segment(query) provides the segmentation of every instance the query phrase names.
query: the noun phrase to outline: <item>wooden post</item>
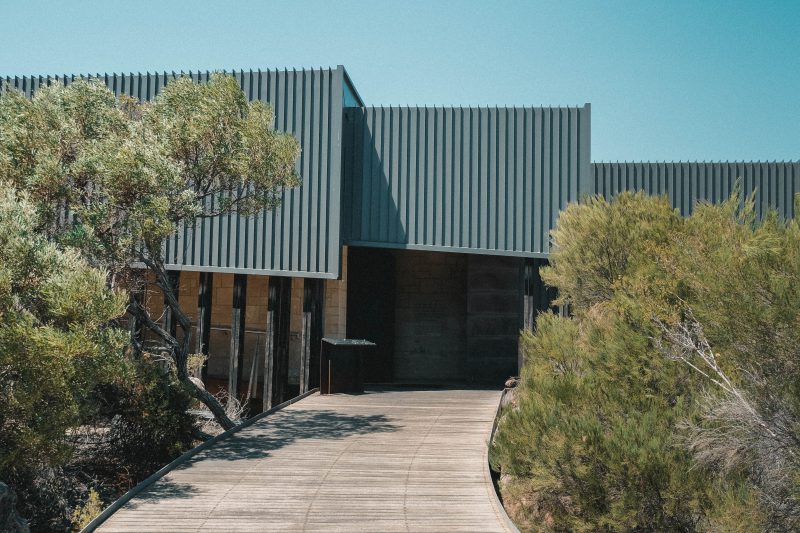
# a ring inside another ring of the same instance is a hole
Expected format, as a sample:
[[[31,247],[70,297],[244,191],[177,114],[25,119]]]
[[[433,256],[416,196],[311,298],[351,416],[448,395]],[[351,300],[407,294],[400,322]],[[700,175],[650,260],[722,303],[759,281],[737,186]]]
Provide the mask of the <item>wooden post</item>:
[[[276,350],[275,351],[275,395],[273,401],[276,405],[286,400],[285,393],[288,386],[289,346],[291,307],[291,297],[292,279],[287,277],[279,278],[282,281],[279,289],[279,307],[276,315],[278,326]]]
[[[238,398],[238,386],[241,380],[244,350],[246,299],[247,277],[245,274],[234,274],[234,281],[231,324],[231,339],[229,361],[229,369],[228,392],[230,398]]]
[[[209,272],[199,272],[198,301],[197,334],[195,353],[209,355],[209,346],[211,319],[213,273]],[[208,372],[208,361],[206,360],[203,365],[201,373],[201,377],[205,382]]]
[[[165,294],[164,301],[163,326],[164,330],[174,337],[176,336],[177,330],[177,324],[175,320],[171,309],[167,304],[167,298]],[[179,282],[180,276],[180,271],[174,270],[167,271],[167,273],[171,289],[176,299],[178,299]]]
[[[263,410],[267,410],[281,401],[284,393],[285,383],[288,373],[288,345],[291,290],[291,278],[270,276],[268,286],[268,302],[265,349],[264,380]]]
[[[323,279],[305,278],[304,283],[302,328],[300,370],[300,394],[307,392],[318,379],[320,345],[322,336],[324,315],[324,293],[325,285]]]

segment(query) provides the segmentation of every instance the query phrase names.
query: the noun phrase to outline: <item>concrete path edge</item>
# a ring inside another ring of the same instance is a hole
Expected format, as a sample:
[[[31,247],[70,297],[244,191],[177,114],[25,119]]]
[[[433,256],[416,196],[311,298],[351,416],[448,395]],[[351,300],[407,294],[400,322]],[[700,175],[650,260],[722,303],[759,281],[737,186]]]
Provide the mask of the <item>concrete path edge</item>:
[[[501,500],[497,490],[493,482],[491,475],[489,457],[490,450],[498,424],[500,418],[505,397],[513,389],[505,388],[502,392],[487,445],[487,455],[484,464],[484,475],[489,486],[494,506],[498,515],[512,533],[520,533],[519,529],[515,525],[508,515]]]

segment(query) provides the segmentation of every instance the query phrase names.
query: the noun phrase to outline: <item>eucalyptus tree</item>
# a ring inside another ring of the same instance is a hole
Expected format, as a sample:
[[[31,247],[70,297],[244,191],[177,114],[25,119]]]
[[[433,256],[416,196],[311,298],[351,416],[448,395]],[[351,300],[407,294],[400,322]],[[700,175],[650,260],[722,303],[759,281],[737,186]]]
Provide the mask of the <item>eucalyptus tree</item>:
[[[235,425],[215,397],[191,381],[187,367],[190,351],[191,323],[169,279],[163,249],[164,242],[186,224],[191,226],[197,219],[235,213],[246,216],[279,205],[281,188],[300,185],[294,169],[300,148],[293,136],[275,131],[273,110],[262,102],[249,102],[233,78],[217,73],[204,85],[183,77],[170,82],[152,102],[144,103],[125,97],[118,98],[100,82],[82,80],[65,87],[57,84],[42,88],[30,99],[12,90],[0,95],[0,176],[27,193],[36,206],[40,222],[38,229],[59,245],[79,249],[89,264],[107,269],[109,286],[139,291],[147,273],[164,295],[166,308],[172,313],[181,334],[173,335],[135,297],[130,300],[127,312],[158,341],[147,349],[168,354],[175,367],[178,379],[211,410],[218,422],[226,429]]]

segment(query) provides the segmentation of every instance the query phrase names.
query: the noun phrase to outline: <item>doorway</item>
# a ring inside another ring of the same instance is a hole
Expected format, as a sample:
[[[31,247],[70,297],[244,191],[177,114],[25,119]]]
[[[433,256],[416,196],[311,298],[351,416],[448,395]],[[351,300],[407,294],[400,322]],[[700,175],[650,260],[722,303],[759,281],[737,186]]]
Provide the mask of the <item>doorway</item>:
[[[395,344],[395,275],[396,263],[393,251],[373,248],[349,247],[348,254],[347,337],[355,339],[366,339],[375,343],[376,347],[364,363],[364,381],[372,383],[388,383],[393,381],[394,350]]]

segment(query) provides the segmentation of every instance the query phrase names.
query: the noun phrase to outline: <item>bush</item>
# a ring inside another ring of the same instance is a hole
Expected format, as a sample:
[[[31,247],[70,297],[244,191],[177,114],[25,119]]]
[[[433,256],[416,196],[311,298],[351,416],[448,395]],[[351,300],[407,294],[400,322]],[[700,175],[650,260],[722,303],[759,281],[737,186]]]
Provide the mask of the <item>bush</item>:
[[[522,340],[526,361],[517,390],[517,408],[504,413],[492,452],[493,465],[504,473],[503,501],[526,502],[513,511],[519,526],[534,529],[550,523],[554,529],[580,531],[656,530],[693,531],[709,502],[704,474],[692,468],[691,455],[670,438],[678,421],[690,412],[689,378],[680,368],[666,369],[667,361],[647,356],[647,338],[610,311],[578,322],[550,314],[539,315],[536,335],[524,334]]]
[[[100,515],[104,507],[99,495],[94,489],[90,489],[86,502],[75,509],[72,516],[72,522],[74,529],[79,531],[86,527],[93,519]]]
[[[108,289],[106,272],[92,267],[75,252],[47,241],[37,230],[39,219],[27,196],[0,182],[0,479],[17,493],[19,513],[29,521],[33,531],[63,531],[70,527],[71,516],[77,502],[85,500],[94,488],[110,501],[183,451],[192,444],[192,421],[187,412],[189,397],[172,375],[147,359],[133,359],[123,349],[130,339],[127,332],[114,326],[114,320],[124,312],[127,295]]]
[[[691,217],[680,219],[665,200],[626,192],[611,202],[597,198],[567,208],[553,233],[554,245],[550,266],[542,269],[542,279],[559,289],[560,302],[570,305],[574,318],[539,315],[535,333],[522,335],[525,362],[515,408],[505,410],[492,451],[493,465],[502,472],[501,491],[513,515],[525,528],[563,530],[730,530],[743,527],[756,530],[793,531],[800,525],[800,227],[796,221],[782,222],[773,212],[756,224],[751,202],[736,195],[720,206],[699,205]]]
[[[80,421],[83,400],[95,383],[112,373],[122,357],[125,333],[108,327],[109,322],[124,313],[125,297],[106,288],[105,271],[92,268],[75,253],[61,250],[44,240],[36,231],[38,219],[27,198],[0,182],[0,320],[0,480],[9,470],[27,466],[60,464],[69,457],[70,450],[66,440],[66,430]]]
[[[105,406],[97,415],[102,419],[110,419],[109,429],[101,448],[95,455],[103,458],[100,463],[95,462],[96,467],[107,468],[106,479],[116,472],[116,482],[121,490],[125,490],[145,477],[151,474],[191,447],[193,440],[193,418],[187,412],[192,400],[188,392],[184,390],[171,373],[145,357],[141,360],[128,360],[117,379],[98,388],[95,404]]]
[[[91,520],[102,508],[100,501],[110,502],[193,445],[193,419],[187,412],[191,397],[161,367],[145,359],[135,360],[126,357],[122,359],[116,373],[94,387],[82,407],[80,423],[67,431],[64,442],[69,452],[69,459],[61,462],[52,461],[47,465],[24,463],[5,473],[19,496],[19,513],[29,520],[33,531],[64,531],[77,526],[75,519],[80,513],[79,522]]]

